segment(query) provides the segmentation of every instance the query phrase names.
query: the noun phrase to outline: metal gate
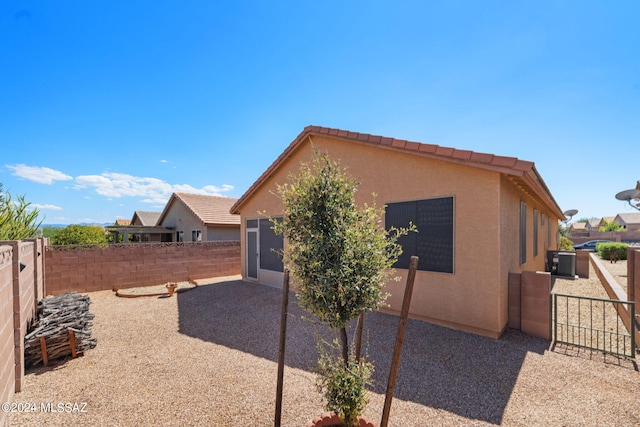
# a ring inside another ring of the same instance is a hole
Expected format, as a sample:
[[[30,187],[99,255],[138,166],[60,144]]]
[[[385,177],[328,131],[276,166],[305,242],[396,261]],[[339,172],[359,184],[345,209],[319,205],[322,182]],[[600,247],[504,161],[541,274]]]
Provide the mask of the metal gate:
[[[553,294],[552,311],[552,340],[556,343],[562,343],[627,357],[635,358],[635,306],[634,302],[604,299],[561,294]],[[629,314],[631,330],[625,325],[618,314],[622,309]]]

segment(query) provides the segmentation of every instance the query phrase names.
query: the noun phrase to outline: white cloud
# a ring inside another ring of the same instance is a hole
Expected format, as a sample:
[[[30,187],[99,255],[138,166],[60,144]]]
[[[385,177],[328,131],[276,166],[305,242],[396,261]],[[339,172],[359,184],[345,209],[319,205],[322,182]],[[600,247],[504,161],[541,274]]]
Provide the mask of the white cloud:
[[[160,179],[147,177],[138,177],[126,174],[106,172],[100,175],[91,175],[79,176],[75,178],[74,189],[94,188],[96,193],[109,198],[132,197],[143,197],[142,203],[158,204],[163,205],[167,201],[173,192],[184,192],[208,195],[222,195],[221,193],[234,189],[232,185],[225,184],[220,187],[209,185],[203,187],[199,189],[187,184],[170,184]]]
[[[49,204],[39,204],[33,203],[29,206],[35,208],[35,209],[44,210],[51,210],[58,211],[62,210],[62,208],[58,206]]]
[[[38,183],[51,185],[55,181],[71,180],[74,178],[61,172],[47,167],[29,166],[22,164],[15,165],[6,165],[4,166],[13,171],[13,175],[25,179]]]
[[[161,163],[168,163],[168,161],[163,159],[164,160],[160,160]]]

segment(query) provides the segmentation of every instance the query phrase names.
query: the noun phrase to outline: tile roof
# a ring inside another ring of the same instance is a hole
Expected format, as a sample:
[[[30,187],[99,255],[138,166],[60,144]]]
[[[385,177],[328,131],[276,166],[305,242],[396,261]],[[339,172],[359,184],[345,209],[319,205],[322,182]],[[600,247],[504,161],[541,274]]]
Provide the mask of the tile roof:
[[[135,211],[132,219],[131,220],[131,224],[135,224],[144,226],[155,226],[159,218],[160,218],[161,212],[149,211]],[[136,221],[136,217],[139,221],[139,224]]]
[[[586,228],[586,222],[576,222],[571,224],[570,229],[575,230],[585,230]]]
[[[115,224],[121,226],[125,226],[130,224],[132,222],[128,219],[116,219]]]
[[[174,201],[178,201],[182,203],[201,221],[206,225],[240,225],[240,216],[235,214],[230,214],[230,208],[239,199],[221,196],[217,196],[185,193],[173,193],[160,216],[157,223],[161,223],[170,206]]]
[[[534,197],[538,196],[555,214],[564,219],[563,213],[535,168],[534,163],[516,158],[476,152],[405,140],[318,126],[307,126],[231,208],[231,212],[239,214],[241,205],[256,192],[259,188],[280,165],[290,156],[292,152],[306,140],[312,136],[323,136],[348,142],[373,146],[383,149],[405,152],[425,157],[494,171],[508,175],[514,183]]]
[[[620,218],[626,224],[640,224],[640,212],[636,212],[632,213],[619,213],[616,218]]]

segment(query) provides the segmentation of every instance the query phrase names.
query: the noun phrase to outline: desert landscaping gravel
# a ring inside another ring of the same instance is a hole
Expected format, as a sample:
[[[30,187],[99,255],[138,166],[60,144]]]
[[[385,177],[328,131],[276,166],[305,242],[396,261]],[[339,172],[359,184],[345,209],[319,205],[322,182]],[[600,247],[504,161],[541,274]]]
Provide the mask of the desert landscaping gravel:
[[[240,427],[273,425],[276,385],[281,289],[241,281],[236,277],[206,281],[196,288],[170,297],[117,298],[112,291],[91,292],[91,312],[95,314],[93,333],[99,344],[83,356],[48,367],[37,367],[27,371],[22,392],[15,395],[13,401],[27,406],[36,405],[36,411],[8,414],[8,426],[219,426]],[[640,374],[631,360],[566,346],[549,349],[549,342],[508,329],[499,340],[487,338],[410,319],[407,328],[389,426],[640,426]],[[282,423],[285,427],[301,426],[323,411],[321,396],[315,391],[315,335],[327,332],[307,319],[291,293],[287,344]],[[374,312],[366,317],[367,354],[377,367],[365,415],[374,420],[380,420],[398,317]],[[589,279],[556,281],[556,287],[564,292],[597,292],[600,285],[592,271]],[[63,412],[42,411],[41,404],[49,404]],[[140,292],[163,292],[162,288],[148,288]]]

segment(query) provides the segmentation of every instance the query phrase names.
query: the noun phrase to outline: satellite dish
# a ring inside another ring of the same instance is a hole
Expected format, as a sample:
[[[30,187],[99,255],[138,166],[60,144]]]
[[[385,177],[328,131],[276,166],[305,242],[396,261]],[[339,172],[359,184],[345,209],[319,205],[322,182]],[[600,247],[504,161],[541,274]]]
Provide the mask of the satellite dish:
[[[623,201],[629,201],[633,199],[636,199],[640,197],[640,190],[634,189],[628,189],[630,190],[625,190],[620,192],[615,195],[616,199]]]
[[[578,210],[576,209],[571,209],[564,212],[562,213],[567,217],[572,217],[578,213]]]

